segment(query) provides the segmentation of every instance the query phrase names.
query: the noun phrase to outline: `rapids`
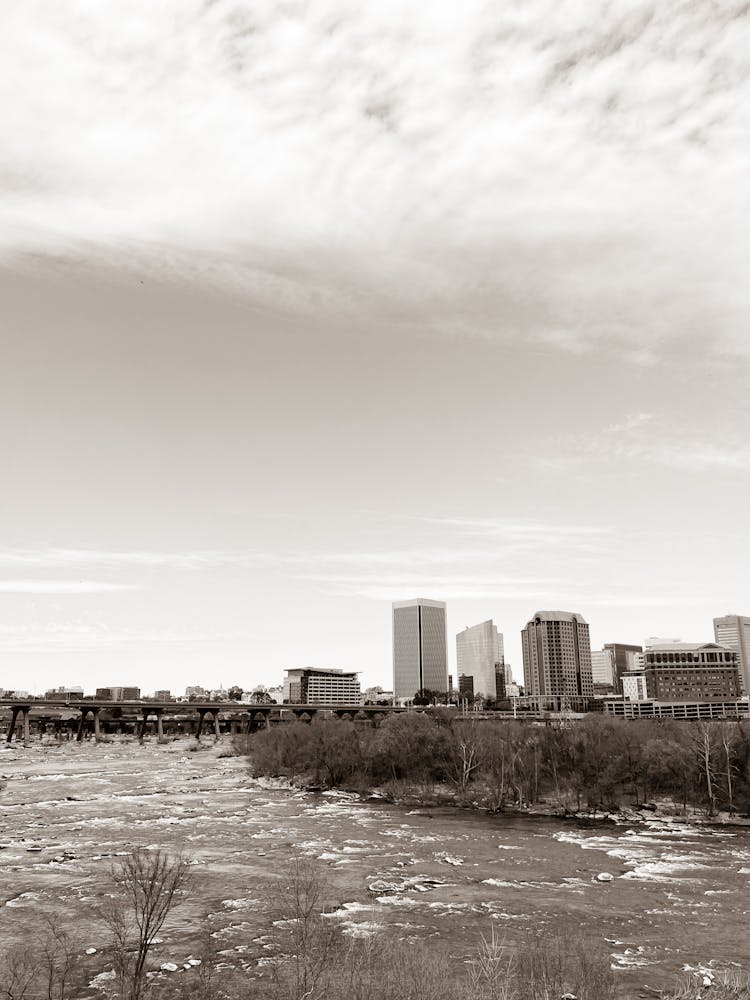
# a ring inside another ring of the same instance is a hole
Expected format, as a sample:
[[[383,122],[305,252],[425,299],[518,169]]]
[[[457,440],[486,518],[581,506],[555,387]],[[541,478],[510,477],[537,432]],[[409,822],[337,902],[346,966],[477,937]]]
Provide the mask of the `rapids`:
[[[409,809],[339,793],[306,793],[277,781],[250,778],[246,758],[229,756],[229,743],[209,744],[196,753],[187,739],[165,744],[125,742],[13,747],[0,750],[0,770],[7,782],[0,796],[0,932],[3,942],[21,941],[27,926],[46,914],[75,924],[87,946],[98,947],[102,940],[94,905],[118,856],[136,844],[181,849],[193,859],[199,890],[164,934],[157,953],[159,962],[186,962],[195,951],[200,918],[207,913],[225,961],[251,968],[266,956],[258,898],[295,852],[318,859],[330,878],[335,904],[331,915],[351,934],[372,934],[387,926],[403,937],[432,938],[459,961],[470,959],[481,936],[494,928],[510,942],[521,940],[526,931],[556,928],[573,936],[587,934],[602,944],[628,991],[673,986],[685,966],[750,964],[747,928],[750,881],[750,830],[654,821],[637,826],[587,825],[535,817],[510,818],[454,809]]]

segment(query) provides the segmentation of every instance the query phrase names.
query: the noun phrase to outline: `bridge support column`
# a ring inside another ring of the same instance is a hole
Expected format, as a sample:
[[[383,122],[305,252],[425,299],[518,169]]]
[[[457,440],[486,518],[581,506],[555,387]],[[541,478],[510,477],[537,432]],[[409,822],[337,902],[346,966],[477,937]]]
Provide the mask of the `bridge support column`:
[[[206,713],[206,709],[198,709],[198,722],[196,732],[196,741],[199,742],[201,736],[204,720]]]
[[[154,714],[156,715],[157,723],[157,733],[158,741],[160,744],[165,742],[164,732],[163,725],[163,709],[155,709]]]
[[[12,739],[15,731],[18,715],[21,709],[17,706],[12,706],[12,715],[6,739],[6,741],[9,745],[12,741]]]
[[[214,711],[213,714],[215,740],[218,741],[221,735],[219,717],[218,711]]]
[[[145,735],[147,725],[149,710],[147,709],[143,709],[142,717],[139,728],[138,736],[139,742],[143,742]]]
[[[29,708],[25,707],[22,709],[23,723],[23,736],[24,746],[28,746],[30,740],[29,719]]]
[[[81,716],[79,721],[76,739],[79,742],[83,741],[85,728],[85,723],[90,709],[87,707],[81,709]]]
[[[95,741],[98,742],[101,740],[100,721],[99,716],[100,710],[98,707],[92,709],[93,718],[94,722],[94,733]]]

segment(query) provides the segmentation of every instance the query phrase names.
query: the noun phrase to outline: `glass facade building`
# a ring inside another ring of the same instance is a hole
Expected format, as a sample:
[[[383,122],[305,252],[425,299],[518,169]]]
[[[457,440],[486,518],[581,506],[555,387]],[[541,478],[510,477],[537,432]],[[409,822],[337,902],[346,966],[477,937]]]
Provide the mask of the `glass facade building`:
[[[441,692],[448,691],[446,623],[446,605],[442,602],[418,598],[410,601],[394,602],[392,606],[394,696],[396,701],[413,698],[417,692],[426,689]]]
[[[498,696],[497,685],[497,667],[503,665],[504,659],[503,637],[491,619],[465,629],[456,635],[457,663],[457,670],[459,689],[462,690],[462,678],[472,678],[472,689],[474,696],[481,696],[493,700]],[[465,679],[464,688],[469,683]]]
[[[619,643],[605,643],[603,649],[612,655],[613,676],[612,681],[615,693],[623,693],[622,680],[624,673],[638,668],[640,664],[639,658],[643,648],[639,645]]]

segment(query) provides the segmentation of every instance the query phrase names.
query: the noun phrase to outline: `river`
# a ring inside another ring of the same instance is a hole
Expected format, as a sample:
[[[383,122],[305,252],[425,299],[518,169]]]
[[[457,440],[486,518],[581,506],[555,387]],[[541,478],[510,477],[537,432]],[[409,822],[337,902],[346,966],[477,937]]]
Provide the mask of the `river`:
[[[330,878],[336,916],[348,933],[375,933],[388,925],[402,937],[435,938],[459,961],[471,957],[481,935],[494,929],[512,943],[531,930],[586,934],[600,943],[630,996],[643,987],[672,988],[684,967],[750,965],[750,946],[747,933],[750,879],[750,830],[655,821],[636,826],[586,825],[533,817],[511,818],[450,809],[413,809],[360,800],[347,794],[305,792],[249,777],[246,759],[229,755],[229,742],[190,752],[192,742],[184,739],[161,746],[128,742],[12,747],[0,750],[0,770],[7,782],[0,796],[0,933],[4,942],[20,942],[29,924],[46,913],[77,927],[84,945],[101,945],[94,905],[116,857],[136,844],[181,849],[193,859],[200,892],[159,946],[159,961],[183,962],[196,949],[188,928],[205,911],[226,962],[250,968],[265,956],[261,916],[254,900],[296,852],[318,859]]]

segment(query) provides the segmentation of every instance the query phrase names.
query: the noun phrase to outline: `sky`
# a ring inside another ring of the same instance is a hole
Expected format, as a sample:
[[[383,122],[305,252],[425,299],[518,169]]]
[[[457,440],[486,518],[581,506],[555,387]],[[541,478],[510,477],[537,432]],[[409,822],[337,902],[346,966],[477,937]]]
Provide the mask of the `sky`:
[[[537,609],[578,610],[591,625],[592,647],[658,636],[710,641],[714,615],[750,612],[750,281],[750,3],[689,0],[447,2],[231,0],[4,0],[0,61],[0,687],[38,692],[59,685],[137,684],[143,689],[280,684],[285,668],[312,665],[361,671],[362,685],[391,686],[391,602],[419,596],[448,602],[449,667],[455,681],[455,632],[491,617],[505,635],[506,657],[521,680],[520,630]]]

